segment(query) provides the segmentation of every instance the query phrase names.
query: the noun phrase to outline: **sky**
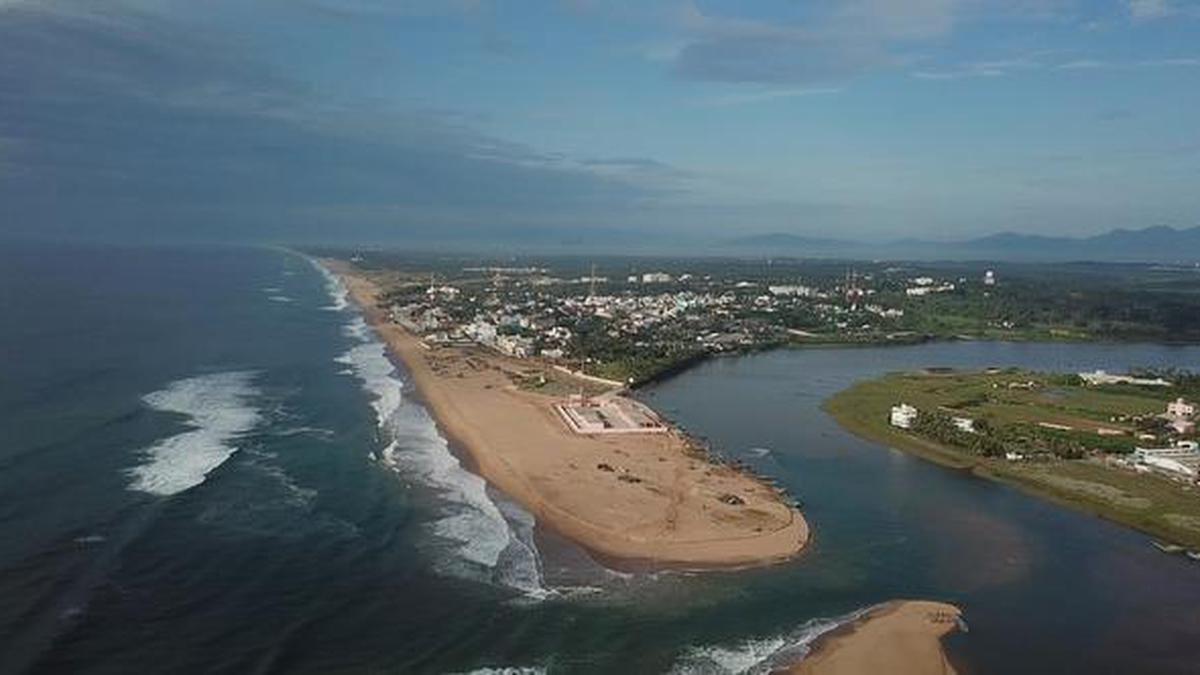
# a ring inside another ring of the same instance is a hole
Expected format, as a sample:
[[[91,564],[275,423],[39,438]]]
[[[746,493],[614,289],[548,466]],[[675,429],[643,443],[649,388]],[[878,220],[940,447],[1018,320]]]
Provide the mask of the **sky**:
[[[962,239],[1004,231],[1079,236],[1120,228],[1200,226],[1200,0],[837,0],[734,2],[407,0],[0,0],[0,236],[103,240],[536,246],[548,243],[627,250],[691,245],[771,232],[871,241],[901,238]]]

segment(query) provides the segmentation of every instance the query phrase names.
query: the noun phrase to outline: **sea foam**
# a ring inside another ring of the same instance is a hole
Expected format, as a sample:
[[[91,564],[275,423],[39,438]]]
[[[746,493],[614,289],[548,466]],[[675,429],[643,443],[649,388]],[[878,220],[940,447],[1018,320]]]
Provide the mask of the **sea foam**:
[[[332,304],[323,308],[330,311],[341,311],[345,309],[349,306],[348,297],[348,290],[339,278],[326,268],[314,259],[309,258],[309,261],[317,271],[321,274],[325,281],[326,289],[331,298]]]
[[[225,372],[182,379],[171,383],[165,388],[146,395],[142,401],[156,410],[184,415],[191,429],[168,437],[143,450],[144,463],[129,470],[131,489],[158,495],[173,495],[202,483],[210,472],[227,460],[237,449],[232,443],[239,436],[256,426],[260,420],[260,413],[247,402],[256,393],[252,384],[253,374],[246,372]]]
[[[546,673],[546,669],[540,665],[492,665],[492,667],[482,668],[477,668],[462,675],[539,675]]]
[[[404,381],[388,356],[384,345],[374,335],[360,316],[355,316],[343,327],[343,333],[358,343],[336,359],[361,381],[369,394],[377,425],[387,446],[380,455],[383,463],[407,479],[412,479],[432,489],[438,497],[438,515],[429,525],[429,531],[439,544],[430,549],[436,551],[440,570],[454,575],[483,580],[508,587],[534,598],[544,594],[539,556],[533,538],[534,518],[514,504],[493,499],[484,480],[463,467],[423,406],[404,396]],[[341,288],[339,284],[328,289],[337,304]]]
[[[814,642],[823,635],[843,625],[856,621],[875,607],[867,607],[839,617],[812,619],[783,634],[745,640],[735,644],[694,647],[686,651],[670,671],[674,674],[731,675],[756,675],[774,672],[803,659],[810,651]]]

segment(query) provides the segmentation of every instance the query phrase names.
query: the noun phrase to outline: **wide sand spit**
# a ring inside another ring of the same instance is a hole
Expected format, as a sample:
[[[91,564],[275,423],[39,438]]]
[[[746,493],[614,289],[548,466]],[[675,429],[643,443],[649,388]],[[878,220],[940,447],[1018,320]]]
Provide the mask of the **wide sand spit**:
[[[674,427],[667,433],[585,435],[571,432],[553,406],[562,399],[517,387],[512,374],[529,370],[536,362],[512,359],[480,347],[433,347],[389,320],[378,300],[382,287],[369,275],[342,261],[326,260],[321,262],[339,276],[373,328],[402,362],[413,384],[444,434],[469,455],[474,470],[533,514],[539,522],[603,558],[608,564],[623,567],[666,567],[692,569],[724,569],[772,564],[794,558],[810,539],[810,529],[799,511],[775,488],[747,472],[712,461]]]

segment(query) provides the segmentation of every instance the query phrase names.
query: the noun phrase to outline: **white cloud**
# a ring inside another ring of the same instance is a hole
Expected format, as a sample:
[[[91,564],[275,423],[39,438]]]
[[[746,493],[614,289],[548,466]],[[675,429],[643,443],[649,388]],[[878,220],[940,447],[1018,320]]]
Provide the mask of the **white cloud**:
[[[1191,67],[1200,66],[1200,58],[1189,58],[1170,58],[1140,61],[1137,65],[1145,67]]]
[[[841,92],[842,88],[832,87],[808,87],[806,88],[773,88],[734,92],[710,98],[700,102],[701,107],[723,107],[772,101],[780,99],[837,94]]]
[[[911,77],[928,80],[946,80],[989,77],[1001,77],[1017,72],[1039,70],[1045,67],[1042,63],[1029,58],[1014,58],[1010,59],[972,62],[958,65],[940,70],[923,69],[910,73]]]
[[[952,30],[965,4],[960,0],[853,0],[844,4],[831,20],[831,24],[838,30],[871,33],[885,38],[906,40],[931,38],[947,34]]]
[[[1023,72],[1051,70],[1056,71],[1098,71],[1127,70],[1137,68],[1175,68],[1200,67],[1200,57],[1174,57],[1131,61],[1108,61],[1089,58],[1083,58],[1057,63],[1044,63],[1028,59],[1016,59],[969,63],[940,69],[924,69],[911,72],[910,76],[916,79],[931,80],[950,80],[989,77],[998,77]]]
[[[961,76],[957,74],[945,71],[915,71],[910,75],[916,79],[933,80],[947,80],[956,79]]]
[[[1136,20],[1150,20],[1162,18],[1169,16],[1175,13],[1175,8],[1170,0],[1128,0],[1128,9],[1130,16]]]
[[[683,46],[670,50],[676,73],[692,79],[715,81],[785,85],[837,86],[870,71],[902,68],[918,60],[914,50],[947,39],[964,25],[994,19],[1016,19],[1040,21],[1061,17],[1070,0],[843,0],[836,2],[795,3],[796,9],[786,18],[766,20],[747,13],[717,13],[688,1],[676,14],[676,26],[684,38]],[[949,73],[953,76],[997,76],[1018,68],[1018,64],[1006,63],[992,65],[980,64],[970,73]]]
[[[478,12],[484,9],[486,3],[482,0],[405,0],[401,1],[373,0],[302,0],[299,5],[313,9],[346,16],[413,15],[417,16],[468,13]]]
[[[1059,70],[1079,70],[1100,69],[1110,66],[1106,62],[1093,59],[1079,59],[1055,65],[1055,68]]]

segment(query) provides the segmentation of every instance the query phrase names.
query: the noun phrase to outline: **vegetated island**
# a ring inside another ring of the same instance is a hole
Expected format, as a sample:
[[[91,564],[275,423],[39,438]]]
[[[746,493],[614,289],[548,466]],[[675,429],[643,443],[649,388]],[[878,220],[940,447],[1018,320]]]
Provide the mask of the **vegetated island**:
[[[721,463],[699,445],[640,403],[621,395],[620,387],[593,377],[580,376],[535,358],[516,358],[476,344],[426,341],[397,323],[382,298],[395,276],[385,271],[364,271],[344,261],[321,261],[342,280],[370,324],[400,361],[444,434],[468,454],[474,468],[493,485],[517,501],[543,524],[617,566],[681,567],[691,569],[748,567],[784,561],[798,554],[809,540],[809,528],[800,511],[776,488],[742,468]]]
[[[888,673],[894,675],[952,675],[956,672],[946,656],[941,640],[961,627],[961,611],[955,606],[939,602],[906,600],[889,602],[872,609],[857,620],[818,638],[810,654],[784,671],[793,675],[859,675],[865,673]]]
[[[1194,399],[1200,398],[1200,376],[1184,372],[1143,373],[1138,376],[1103,373],[1057,374],[995,368],[979,372],[939,369],[893,374],[857,384],[833,396],[823,406],[841,425],[856,435],[953,467],[1018,486],[1031,493],[1121,523],[1178,545],[1158,544],[1169,552],[1200,548],[1200,489],[1196,484],[1200,455],[1196,444]]]

